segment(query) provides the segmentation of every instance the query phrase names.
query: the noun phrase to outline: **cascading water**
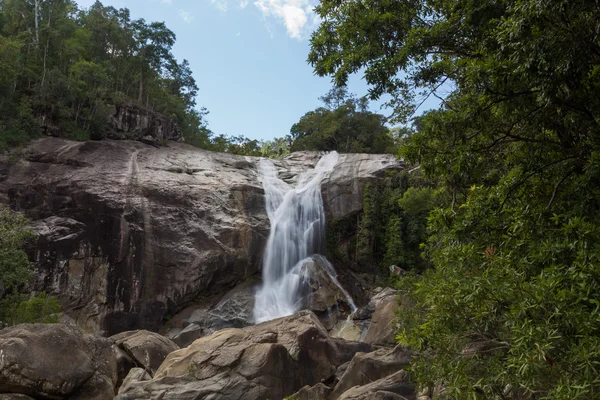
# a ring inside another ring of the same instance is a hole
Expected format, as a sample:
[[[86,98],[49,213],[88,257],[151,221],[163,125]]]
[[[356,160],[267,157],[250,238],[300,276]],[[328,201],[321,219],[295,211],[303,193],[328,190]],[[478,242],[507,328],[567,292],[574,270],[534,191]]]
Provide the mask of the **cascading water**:
[[[332,152],[323,156],[314,169],[302,173],[295,188],[278,178],[276,167],[270,160],[260,160],[260,172],[265,193],[267,212],[271,225],[263,262],[263,284],[256,295],[254,309],[254,318],[257,323],[292,314],[301,308],[310,271],[306,266],[312,255],[320,252],[325,230],[325,216],[321,194],[321,182],[327,172],[332,171],[338,160],[338,152]],[[349,301],[351,308],[355,308],[351,298],[338,282],[332,266],[325,259],[326,271],[332,280],[342,291]]]

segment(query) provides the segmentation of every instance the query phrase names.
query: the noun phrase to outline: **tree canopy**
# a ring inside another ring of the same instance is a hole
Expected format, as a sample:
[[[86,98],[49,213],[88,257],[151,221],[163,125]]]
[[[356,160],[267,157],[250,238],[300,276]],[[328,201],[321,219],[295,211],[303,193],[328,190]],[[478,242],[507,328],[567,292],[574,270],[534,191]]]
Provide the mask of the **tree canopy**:
[[[206,110],[196,108],[196,96],[198,89],[187,60],[178,62],[170,51],[176,40],[175,34],[161,22],[147,22],[142,19],[132,20],[129,10],[103,6],[98,0],[86,10],[79,9],[73,0],[5,0],[0,3],[0,66],[3,72],[0,78],[0,148],[19,144],[41,133],[42,129],[58,131],[62,136],[78,139],[99,137],[104,128],[111,105],[128,102],[156,111],[176,120],[187,140],[197,146],[209,143],[210,134],[205,121]]]
[[[324,106],[308,112],[291,128],[290,133],[292,143],[291,151],[309,150],[322,151],[330,151],[334,150],[345,153],[383,153],[393,151],[393,141],[388,129],[385,125],[386,118],[382,115],[374,113],[368,110],[368,101],[364,98],[358,98],[343,88],[332,88],[325,96],[320,98]]]
[[[416,131],[401,149],[401,155],[419,165],[427,176],[444,184],[449,202],[430,213],[426,256],[434,266],[409,286],[417,308],[403,315],[400,339],[418,350],[412,373],[421,384],[453,398],[570,399],[598,398],[600,391],[600,262],[600,191],[600,96],[600,8],[595,1],[502,0],[485,2],[438,0],[322,0],[316,10],[323,22],[312,38],[309,59],[318,75],[332,75],[336,83],[343,86],[349,75],[363,70],[373,98],[389,93],[396,120],[407,120],[425,96],[440,96],[442,107],[419,118]],[[450,86],[451,93],[442,97],[437,89]]]

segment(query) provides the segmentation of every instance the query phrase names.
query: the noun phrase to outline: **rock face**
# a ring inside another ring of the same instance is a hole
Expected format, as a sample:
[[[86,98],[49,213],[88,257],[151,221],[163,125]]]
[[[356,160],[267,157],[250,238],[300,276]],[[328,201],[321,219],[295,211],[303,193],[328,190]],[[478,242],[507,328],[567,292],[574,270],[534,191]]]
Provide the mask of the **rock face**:
[[[132,329],[158,330],[163,318],[195,300],[223,293],[258,273],[269,224],[265,209],[264,194],[257,172],[258,158],[209,152],[171,141],[168,147],[156,148],[136,141],[114,140],[75,142],[54,138],[46,138],[34,142],[22,152],[22,158],[15,163],[7,157],[0,158],[0,201],[25,214],[33,221],[32,227],[39,235],[39,243],[31,253],[37,268],[32,289],[58,295],[66,314],[87,331],[110,335]],[[340,155],[340,164],[322,186],[328,219],[358,209],[364,185],[388,169],[401,167],[392,156],[360,155]],[[281,176],[293,181],[299,172],[315,165],[321,155],[314,153],[298,153],[277,162]]]
[[[169,140],[178,141],[182,139],[181,132],[175,121],[153,111],[129,104],[115,105],[114,113],[108,118],[108,128],[104,137],[115,139],[124,139],[141,140],[151,142],[163,142]]]
[[[363,345],[332,340],[316,316],[309,311],[302,311],[293,315],[242,329],[225,329],[197,340],[188,347],[171,353],[159,368],[153,379],[131,382],[119,392],[119,399],[152,399],[159,398],[196,399],[200,398],[233,400],[240,399],[280,399],[295,392],[305,385],[313,385],[332,376],[339,365],[349,360]]]
[[[10,393],[26,395],[34,398],[55,399],[76,399],[109,400],[113,398],[117,379],[117,368],[111,342],[106,339],[83,335],[78,330],[59,324],[26,324],[0,330],[0,393]],[[7,397],[17,399],[21,397]]]

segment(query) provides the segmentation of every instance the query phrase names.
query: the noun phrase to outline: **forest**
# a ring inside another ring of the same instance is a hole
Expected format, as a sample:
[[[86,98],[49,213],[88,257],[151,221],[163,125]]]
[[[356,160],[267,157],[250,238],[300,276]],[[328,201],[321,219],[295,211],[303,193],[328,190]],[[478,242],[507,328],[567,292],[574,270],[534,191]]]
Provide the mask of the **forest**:
[[[207,125],[208,110],[195,104],[198,88],[188,61],[177,61],[171,52],[176,37],[163,23],[132,19],[128,10],[104,6],[98,1],[87,10],[68,0],[1,0],[0,13],[0,151],[11,151],[53,130],[65,139],[100,140],[107,115],[115,104],[129,103],[164,114],[178,123],[186,143],[209,150],[272,158],[303,150],[396,154],[408,168],[366,188],[360,219],[328,221],[328,257],[367,269],[403,292],[398,311],[397,342],[414,350],[409,376],[421,387],[443,399],[600,399],[600,8],[596,1],[506,0],[485,1],[449,0],[321,0],[315,9],[322,22],[311,37],[308,61],[317,75],[331,78],[335,86],[320,99],[324,105],[306,113],[279,139],[260,141],[212,132]],[[28,262],[22,249],[28,239],[24,221],[4,209],[0,215],[0,266],[2,290],[15,290],[28,279]],[[42,318],[58,306],[41,296],[33,306],[13,297],[4,301],[0,317],[26,322]],[[358,97],[346,89],[350,75],[362,73],[370,88],[367,97]],[[391,118],[370,111],[369,102],[387,96]],[[415,112],[428,97],[438,97],[442,106],[417,116]],[[353,237],[351,249],[341,249],[340,237]],[[401,267],[403,274],[391,277],[389,266]]]

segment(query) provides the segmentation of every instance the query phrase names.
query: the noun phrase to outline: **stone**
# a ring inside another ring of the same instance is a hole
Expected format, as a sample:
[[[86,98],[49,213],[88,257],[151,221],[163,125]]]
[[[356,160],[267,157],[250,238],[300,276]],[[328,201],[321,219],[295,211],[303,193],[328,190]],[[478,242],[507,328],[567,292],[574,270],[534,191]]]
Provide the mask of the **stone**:
[[[164,319],[199,299],[223,294],[258,273],[269,226],[264,203],[264,192],[258,176],[258,158],[211,152],[173,141],[158,148],[137,141],[125,140],[109,140],[78,142],[49,137],[33,142],[24,149],[16,162],[5,155],[0,155],[0,202],[26,215],[39,235],[39,243],[28,252],[37,269],[31,290],[58,296],[65,315],[85,331],[107,336],[134,329],[159,330]],[[364,185],[379,178],[387,170],[403,166],[391,156],[355,154],[344,154],[331,175],[324,180],[322,191],[328,218],[336,218],[358,209]],[[321,153],[303,152],[275,161],[281,176],[292,181],[305,169],[314,167]]]
[[[367,353],[357,353],[350,362],[333,391],[332,397],[336,398],[354,386],[364,386],[387,376],[410,365],[411,354],[408,350],[398,345],[394,350],[382,349]]]
[[[415,400],[415,388],[408,380],[408,376],[405,370],[401,370],[364,386],[356,386],[348,390],[336,399],[339,400],[370,400],[374,399],[383,400]]]
[[[59,399],[67,398],[75,400],[109,400],[113,398],[117,381],[117,366],[111,342],[107,339],[84,335],[76,328],[60,324],[24,324],[0,330],[0,393],[9,393],[22,394],[36,398]]]
[[[381,293],[372,300],[375,305],[375,309],[371,317],[370,323],[363,339],[364,342],[376,345],[385,345],[390,346],[396,343],[394,331],[396,317],[395,310],[397,307],[397,294],[389,289]]]
[[[205,335],[205,330],[199,325],[195,323],[191,323],[181,330],[172,338],[173,342],[177,344],[181,348],[186,347],[197,339]]]
[[[116,387],[120,387],[131,369],[136,368],[138,364],[134,361],[132,357],[128,355],[125,351],[116,346],[113,346],[113,350],[115,354],[117,365],[117,376],[118,378]]]
[[[309,311],[301,311],[291,316],[240,329],[236,328],[225,329],[199,339],[186,348],[175,351],[169,354],[152,379],[133,383],[119,393],[118,399],[175,398],[183,400],[200,398],[213,399],[280,399],[296,392],[305,385],[312,386],[333,376],[338,367],[354,355],[351,348],[357,349],[362,344],[351,344],[346,346],[331,339],[315,315]]]
[[[119,394],[128,390],[128,389],[133,383],[146,381],[151,379],[151,377],[145,369],[141,368],[132,368],[127,375],[123,381],[122,385],[120,385],[119,390]]]
[[[331,388],[322,383],[319,383],[311,387],[307,385],[302,388],[297,392],[291,396],[291,400],[323,400],[327,398],[331,392]]]
[[[15,393],[3,393],[5,394],[0,394],[0,400],[34,400],[33,398],[26,395]]]
[[[139,366],[153,375],[163,362],[167,355],[179,348],[173,341],[157,333],[151,332],[144,330],[138,330],[136,331],[129,331],[120,333],[109,338],[115,345],[123,351]]]

